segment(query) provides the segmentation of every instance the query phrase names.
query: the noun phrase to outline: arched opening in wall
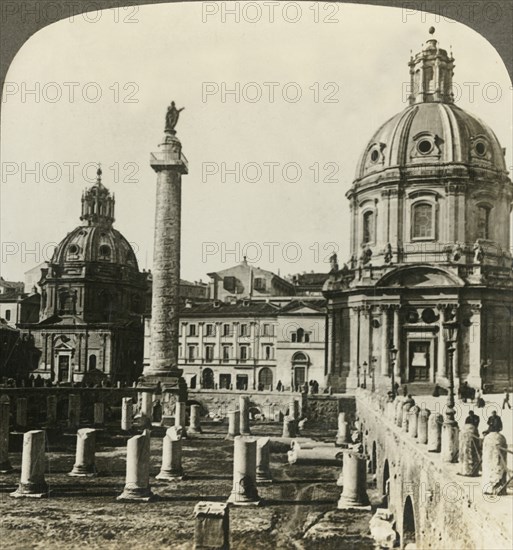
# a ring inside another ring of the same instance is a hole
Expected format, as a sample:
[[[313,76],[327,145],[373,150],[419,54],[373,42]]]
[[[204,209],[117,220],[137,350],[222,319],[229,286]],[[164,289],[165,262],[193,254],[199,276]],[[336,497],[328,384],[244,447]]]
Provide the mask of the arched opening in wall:
[[[264,366],[259,372],[259,389],[264,390],[272,390],[273,378],[272,372],[270,368]]]
[[[377,466],[377,446],[375,440],[372,444],[371,465],[371,472],[372,474],[376,474]]]
[[[89,357],[88,368],[90,370],[96,369],[97,365],[97,357],[95,354],[91,354]]]
[[[202,377],[202,385],[203,389],[214,389],[214,374],[211,368],[206,368],[203,370]]]
[[[390,501],[390,476],[389,463],[386,459],[384,463],[383,473],[382,494],[383,494],[382,505],[383,507],[388,508]]]
[[[415,548],[416,539],[415,528],[415,517],[414,513],[413,504],[410,496],[408,496],[405,501],[403,513],[403,535],[402,540],[403,544],[403,548]]]

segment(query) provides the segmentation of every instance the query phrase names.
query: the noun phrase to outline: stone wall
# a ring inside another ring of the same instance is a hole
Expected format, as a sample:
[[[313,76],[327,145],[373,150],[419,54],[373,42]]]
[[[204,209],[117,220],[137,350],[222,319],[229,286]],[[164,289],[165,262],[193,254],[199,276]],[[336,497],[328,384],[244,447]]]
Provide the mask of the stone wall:
[[[280,411],[285,414],[291,401],[295,399],[299,400],[301,409],[308,419],[316,423],[325,423],[328,428],[336,428],[338,412],[342,411],[354,416],[356,408],[354,398],[350,396],[343,397],[321,394],[304,394],[297,392],[248,391],[224,390],[189,390],[189,401],[196,401],[203,407],[206,412],[213,413],[219,412],[224,415],[229,410],[238,409],[239,399],[241,395],[250,397],[251,407],[265,416],[266,419],[273,419],[275,411]]]
[[[411,502],[413,507],[417,548],[494,549],[511,548],[511,518],[512,496],[494,497],[483,494],[480,478],[458,476],[459,465],[443,463],[439,453],[429,453],[425,445],[418,444],[415,439],[404,432],[385,416],[377,396],[368,392],[357,391],[357,416],[361,423],[365,449],[370,457],[375,456],[377,486],[384,495],[387,472],[390,484],[388,508],[392,510],[397,523],[397,530],[404,541],[405,511]]]
[[[295,392],[219,390],[188,390],[188,404],[199,403],[203,414],[219,414],[224,417],[228,411],[239,408],[239,396],[248,396],[254,413],[264,415],[265,420],[273,420],[276,412],[280,411],[285,415],[292,400],[299,400],[301,412],[311,421],[317,424],[325,424],[327,429],[337,428],[338,411],[345,411],[349,418],[354,418],[356,408],[354,397],[348,396],[343,397],[321,394],[314,395]],[[15,415],[16,398],[23,397],[28,398],[28,417],[30,426],[42,425],[45,421],[47,395],[57,395],[58,419],[66,420],[69,394],[81,395],[81,410],[82,418],[92,418],[94,402],[105,402],[106,414],[114,418],[120,417],[121,398],[131,396],[136,402],[141,391],[153,391],[148,388],[100,388],[66,387],[0,388],[0,394],[9,396],[11,403],[11,413]],[[162,412],[165,417],[173,416],[177,394],[172,391],[154,395],[154,402],[160,401],[162,408]]]
[[[17,398],[27,398],[28,423],[29,427],[42,426],[46,420],[46,400],[49,395],[57,395],[57,417],[59,421],[64,421],[67,417],[69,394],[80,395],[81,409],[81,415],[83,419],[93,417],[94,402],[103,402],[105,406],[106,416],[119,417],[123,397],[132,397],[136,401],[140,391],[149,391],[139,388],[94,388],[72,387],[39,387],[37,388],[0,388],[0,396],[7,395],[10,399],[11,413],[15,418]]]

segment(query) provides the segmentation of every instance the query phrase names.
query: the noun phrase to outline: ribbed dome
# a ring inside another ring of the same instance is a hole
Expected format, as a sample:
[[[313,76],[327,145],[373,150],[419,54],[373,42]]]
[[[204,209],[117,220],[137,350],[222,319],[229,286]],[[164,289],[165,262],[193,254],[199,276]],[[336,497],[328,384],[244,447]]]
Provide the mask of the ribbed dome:
[[[101,181],[102,171],[98,167],[96,184],[84,191],[82,198],[82,213],[80,218],[85,224],[76,228],[63,239],[54,252],[51,263],[62,266],[66,264],[76,267],[78,263],[95,262],[133,268],[138,274],[138,266],[135,254],[130,244],[121,233],[112,227],[114,219],[115,199]]]
[[[462,164],[506,175],[507,171],[503,151],[497,138],[491,129],[479,119],[451,103],[435,102],[426,102],[411,105],[384,123],[377,131],[369,142],[362,155],[358,164],[355,176],[357,180],[393,168],[424,165]]]
[[[54,252],[51,263],[62,266],[75,263],[94,262],[126,266],[138,271],[138,266],[135,254],[130,244],[122,234],[110,226],[92,225],[88,226],[79,226],[72,231],[63,239]]]

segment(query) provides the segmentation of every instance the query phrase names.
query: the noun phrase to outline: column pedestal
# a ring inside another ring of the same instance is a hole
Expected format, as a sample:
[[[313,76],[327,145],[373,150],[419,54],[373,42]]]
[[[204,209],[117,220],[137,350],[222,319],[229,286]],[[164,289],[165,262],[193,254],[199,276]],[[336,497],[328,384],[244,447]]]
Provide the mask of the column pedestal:
[[[135,436],[128,440],[127,445],[126,476],[126,482],[123,493],[116,499],[122,501],[151,501],[154,497],[149,482],[150,448],[150,434],[149,430],[145,430],[141,435]]]
[[[366,490],[366,480],[367,472],[365,456],[356,453],[346,452],[343,458],[343,491],[337,505],[337,509],[351,509],[353,508],[371,510],[370,503]]]
[[[21,474],[20,482],[17,490],[9,495],[16,498],[26,497],[31,498],[38,498],[47,497],[49,492],[45,477],[46,458],[45,455],[45,432],[41,430],[33,430],[25,433],[23,440],[23,448]]]
[[[256,486],[256,440],[252,438],[248,438],[241,436],[237,436],[234,440],[233,479],[233,488],[227,502],[237,505],[258,505],[260,500]]]
[[[76,456],[76,460],[72,470],[68,475],[74,477],[92,477],[96,476],[95,457],[96,435],[96,430],[89,428],[84,428],[77,431]]]

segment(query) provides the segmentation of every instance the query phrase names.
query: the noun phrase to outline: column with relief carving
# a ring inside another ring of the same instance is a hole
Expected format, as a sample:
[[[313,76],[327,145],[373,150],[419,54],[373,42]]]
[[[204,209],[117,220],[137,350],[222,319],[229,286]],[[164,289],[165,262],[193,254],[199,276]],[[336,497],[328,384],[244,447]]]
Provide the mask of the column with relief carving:
[[[180,401],[186,400],[186,385],[178,365],[180,318],[180,260],[181,238],[181,210],[182,176],[188,173],[188,163],[182,152],[182,145],[176,134],[175,128],[181,109],[177,109],[173,101],[166,111],[164,137],[159,146],[160,150],[151,154],[149,163],[157,175],[153,265],[152,276],[151,349],[150,364],[144,368],[144,382],[150,384],[161,383],[163,388],[172,391],[178,390]]]

